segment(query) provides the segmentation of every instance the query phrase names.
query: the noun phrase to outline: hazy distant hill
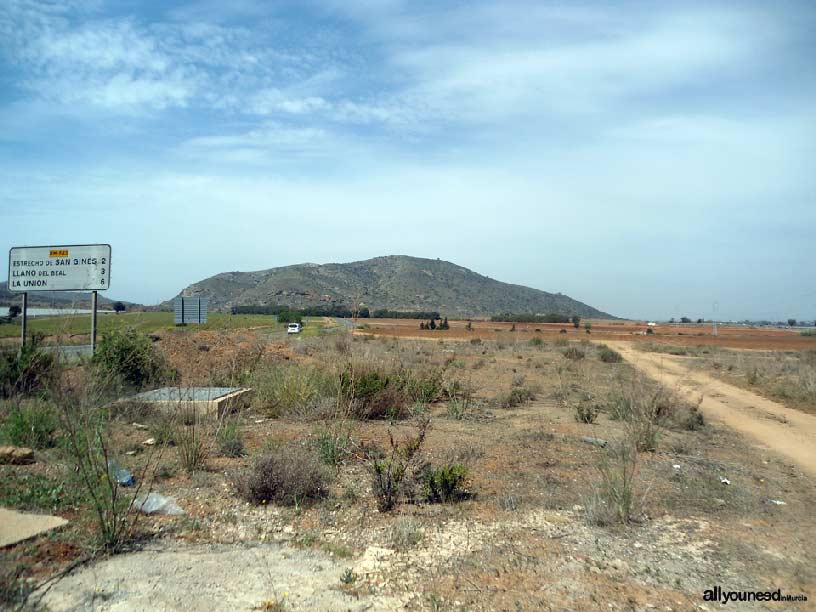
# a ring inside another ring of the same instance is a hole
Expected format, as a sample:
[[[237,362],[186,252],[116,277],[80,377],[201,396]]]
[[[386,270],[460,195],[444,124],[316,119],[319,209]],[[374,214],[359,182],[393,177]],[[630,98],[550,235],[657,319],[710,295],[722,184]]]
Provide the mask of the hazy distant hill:
[[[356,302],[373,309],[408,310],[435,310],[447,316],[469,316],[491,315],[503,312],[545,314],[554,313],[603,318],[612,316],[564,295],[551,293],[523,286],[499,282],[449,262],[405,256],[385,256],[363,261],[340,264],[301,264],[253,272],[225,272],[188,286],[180,295],[210,297],[210,310],[225,310],[238,305],[282,305],[297,307],[337,304],[351,307]]]
[[[89,308],[91,301],[91,293],[53,291],[44,291],[40,292],[28,292],[28,303],[30,307],[51,308]],[[4,307],[0,313],[3,317],[5,307],[12,304],[21,304],[21,294],[8,291],[8,285],[5,281],[0,284],[0,306]],[[100,292],[98,296],[98,307],[108,309],[116,300],[107,298]],[[139,305],[123,301],[124,304],[130,308]]]

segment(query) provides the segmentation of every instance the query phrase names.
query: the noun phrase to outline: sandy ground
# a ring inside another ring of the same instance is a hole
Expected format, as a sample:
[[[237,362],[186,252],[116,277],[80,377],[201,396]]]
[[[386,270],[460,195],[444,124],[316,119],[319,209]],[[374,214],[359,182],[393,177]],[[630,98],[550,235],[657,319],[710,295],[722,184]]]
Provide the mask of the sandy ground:
[[[699,371],[694,370],[686,358],[638,351],[626,343],[609,343],[638,369],[669,387],[690,398],[702,398],[701,408],[706,416],[720,421],[732,428],[754,439],[765,447],[784,456],[812,475],[816,475],[816,417],[801,412],[716,379]]]
[[[272,602],[280,602],[282,610],[358,611],[400,609],[404,602],[387,596],[367,596],[343,592],[340,579],[347,566],[318,551],[295,549],[281,544],[235,545],[187,545],[181,544],[114,557],[76,572],[57,583],[43,600],[51,611],[84,610],[134,612],[161,610],[191,612],[221,610],[279,609],[271,606]]]

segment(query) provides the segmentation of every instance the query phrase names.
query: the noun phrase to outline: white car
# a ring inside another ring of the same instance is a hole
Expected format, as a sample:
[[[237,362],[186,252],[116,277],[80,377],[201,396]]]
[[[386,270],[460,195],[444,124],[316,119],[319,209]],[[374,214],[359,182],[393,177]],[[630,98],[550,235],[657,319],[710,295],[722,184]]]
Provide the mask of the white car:
[[[287,333],[290,334],[296,334],[301,332],[302,330],[302,324],[300,323],[290,323],[288,324]]]

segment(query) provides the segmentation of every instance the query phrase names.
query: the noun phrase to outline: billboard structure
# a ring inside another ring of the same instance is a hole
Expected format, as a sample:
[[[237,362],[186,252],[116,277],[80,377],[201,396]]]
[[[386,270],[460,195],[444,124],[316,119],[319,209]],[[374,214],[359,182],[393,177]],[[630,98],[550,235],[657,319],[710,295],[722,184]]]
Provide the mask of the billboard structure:
[[[176,325],[197,324],[203,324],[207,322],[209,298],[191,297],[185,297],[179,296],[174,301],[174,322]]]

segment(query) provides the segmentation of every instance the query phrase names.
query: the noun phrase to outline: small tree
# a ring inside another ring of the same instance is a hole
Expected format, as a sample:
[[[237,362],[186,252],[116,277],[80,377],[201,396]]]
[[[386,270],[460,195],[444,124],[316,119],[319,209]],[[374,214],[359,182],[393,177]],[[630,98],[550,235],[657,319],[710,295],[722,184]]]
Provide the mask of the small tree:
[[[698,318],[696,322],[697,324],[701,324],[703,323],[703,319],[702,318]]]
[[[117,314],[126,310],[126,307],[124,303],[120,301],[118,301],[113,304],[113,309],[115,312]]]
[[[581,319],[578,315],[574,315],[571,319],[573,325],[575,329],[579,329]]]
[[[585,324],[585,329],[587,334],[591,333],[592,325],[592,323],[588,321]]]
[[[9,318],[13,319],[17,317],[22,311],[21,307],[20,306],[15,304],[16,305],[11,305],[8,310],[8,314]]]
[[[681,318],[681,323],[691,323],[691,319],[688,317],[684,317],[686,316],[682,317]]]
[[[443,330],[447,330],[450,329],[447,317],[446,316],[439,326],[439,329]]]
[[[797,320],[792,318],[789,318],[787,321],[788,326],[793,327],[797,325]]]
[[[466,328],[467,331],[471,331],[473,330],[472,321],[469,320],[467,323]]]
[[[419,326],[421,330],[425,330],[426,329],[426,325],[425,322],[420,322],[420,324]]]
[[[434,320],[432,319],[431,318],[428,325],[429,329],[434,330],[435,330],[437,326]]]

